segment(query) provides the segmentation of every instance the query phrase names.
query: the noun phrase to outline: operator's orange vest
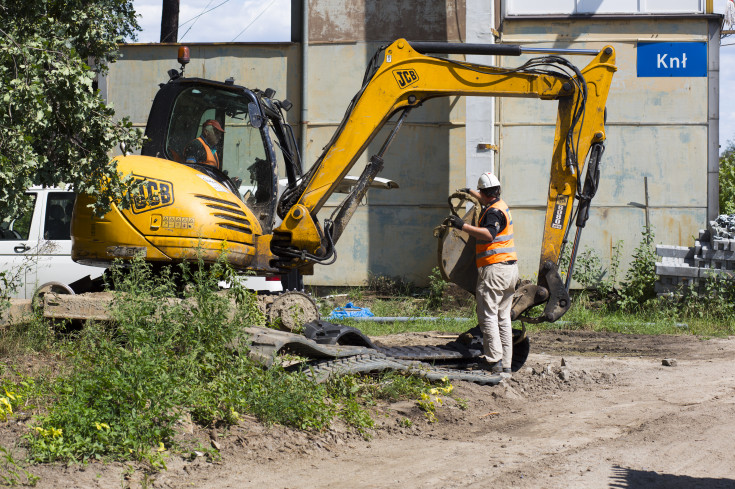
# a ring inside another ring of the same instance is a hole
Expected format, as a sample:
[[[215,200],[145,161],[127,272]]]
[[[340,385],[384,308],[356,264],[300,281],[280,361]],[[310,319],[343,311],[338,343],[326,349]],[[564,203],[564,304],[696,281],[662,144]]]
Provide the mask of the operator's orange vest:
[[[493,204],[486,207],[481,215],[479,222],[481,222],[490,208],[500,210],[504,215],[507,223],[505,228],[498,233],[492,242],[476,240],[476,266],[479,268],[487,265],[509,261],[513,261],[517,259],[513,237],[513,227],[512,220],[508,206],[504,201],[499,199]]]
[[[205,149],[206,160],[202,162],[201,163],[220,169],[218,155],[212,152],[209,146],[202,137],[198,137],[197,139]]]

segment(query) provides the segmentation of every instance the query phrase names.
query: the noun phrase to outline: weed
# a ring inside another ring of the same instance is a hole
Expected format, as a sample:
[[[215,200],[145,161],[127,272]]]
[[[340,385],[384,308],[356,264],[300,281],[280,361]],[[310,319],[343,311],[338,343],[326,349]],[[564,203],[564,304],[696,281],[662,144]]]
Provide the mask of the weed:
[[[720,212],[726,214],[731,214],[735,213],[735,145],[731,141],[719,160],[720,165],[719,174],[719,200]]]
[[[710,275],[704,279],[700,286],[684,290],[678,295],[678,299],[674,299],[673,305],[686,317],[728,322],[735,318],[735,289],[732,278],[725,275],[719,275],[713,270]]]
[[[24,469],[15,458],[12,452],[3,446],[0,446],[0,478],[3,484],[9,486],[25,485],[34,487],[41,478]]]
[[[575,265],[572,277],[582,288],[591,292],[600,299],[606,300],[614,294],[615,290],[620,263],[620,256],[622,249],[623,242],[619,241],[613,246],[609,266],[604,266],[600,257],[593,249],[587,248],[579,254],[575,260]],[[567,252],[560,262],[563,270],[567,268],[570,258],[570,252]]]
[[[633,259],[620,289],[620,298],[617,305],[622,309],[628,311],[632,311],[637,309],[647,301],[655,297],[655,284],[657,277],[655,270],[656,257],[655,246],[653,245],[654,235],[650,229],[644,229],[642,233],[642,238],[638,246],[633,253]]]
[[[31,460],[38,461],[135,458],[159,467],[164,465],[163,455],[157,449],[174,445],[175,424],[185,410],[191,412],[194,421],[206,424],[237,422],[237,412],[252,412],[266,421],[279,422],[306,429],[323,427],[330,418],[322,392],[302,376],[285,374],[280,368],[264,371],[247,358],[244,328],[260,317],[252,296],[238,291],[236,285],[225,295],[215,293],[217,283],[227,272],[222,262],[210,268],[184,266],[175,271],[165,268],[158,270],[137,259],[129,270],[113,267],[112,276],[117,288],[113,311],[116,324],[89,324],[67,351],[75,366],[71,375],[59,377],[54,385],[55,402],[47,414],[37,418],[38,428],[28,436]],[[230,299],[242,301],[233,315]],[[192,284],[182,289],[176,284],[181,278]],[[178,294],[184,294],[179,302],[171,299]]]
[[[447,286],[448,286],[448,282],[444,280],[438,267],[434,267],[429,277],[429,284],[427,306],[431,309],[438,309],[442,307],[444,294]]]
[[[441,395],[447,395],[451,393],[453,389],[453,385],[445,378],[442,386],[433,388],[426,392],[422,392],[420,398],[417,402],[418,406],[423,410],[429,423],[433,423],[437,420],[436,416],[437,408],[443,406],[444,401]]]
[[[379,296],[411,296],[416,290],[416,286],[412,283],[401,277],[391,277],[370,273],[367,280],[367,290]]]
[[[413,422],[408,418],[402,418],[398,420],[398,425],[404,428],[410,428],[413,424]]]

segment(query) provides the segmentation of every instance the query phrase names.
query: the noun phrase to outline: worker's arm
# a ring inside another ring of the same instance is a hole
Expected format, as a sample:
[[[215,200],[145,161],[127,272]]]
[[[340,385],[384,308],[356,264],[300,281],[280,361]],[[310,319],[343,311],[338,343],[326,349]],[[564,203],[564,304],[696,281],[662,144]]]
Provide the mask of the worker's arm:
[[[454,227],[463,231],[480,241],[491,242],[497,235],[507,224],[503,215],[497,212],[493,208],[483,215],[482,221],[476,226],[467,223],[457,216],[450,216],[450,224]],[[479,197],[479,193],[475,189],[468,192]]]
[[[471,236],[479,240],[486,241],[493,241],[494,237],[489,228],[483,227],[474,226],[466,223],[465,222],[461,229],[461,230],[467,233]]]

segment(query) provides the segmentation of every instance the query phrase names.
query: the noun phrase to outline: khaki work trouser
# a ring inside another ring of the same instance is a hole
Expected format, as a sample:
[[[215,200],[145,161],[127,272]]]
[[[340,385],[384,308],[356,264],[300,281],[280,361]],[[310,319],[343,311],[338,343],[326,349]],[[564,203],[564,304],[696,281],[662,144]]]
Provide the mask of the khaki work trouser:
[[[518,278],[518,269],[517,264],[493,264],[478,268],[478,280],[476,289],[477,313],[480,328],[483,335],[483,353],[487,362],[496,362],[502,359],[504,368],[511,368],[512,358],[512,337],[511,314],[512,300]]]

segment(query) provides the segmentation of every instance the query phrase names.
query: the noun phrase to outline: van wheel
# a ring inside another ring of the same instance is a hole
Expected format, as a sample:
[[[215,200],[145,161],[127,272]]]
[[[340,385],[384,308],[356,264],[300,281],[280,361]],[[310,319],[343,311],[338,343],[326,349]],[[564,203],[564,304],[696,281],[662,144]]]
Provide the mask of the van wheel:
[[[44,294],[48,293],[75,295],[75,293],[68,285],[58,282],[49,282],[39,287],[34,293],[32,299],[32,306],[34,310],[43,307]]]

